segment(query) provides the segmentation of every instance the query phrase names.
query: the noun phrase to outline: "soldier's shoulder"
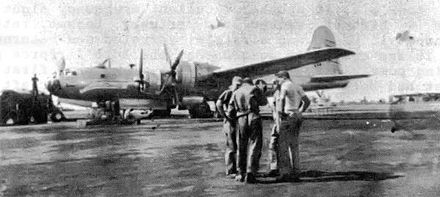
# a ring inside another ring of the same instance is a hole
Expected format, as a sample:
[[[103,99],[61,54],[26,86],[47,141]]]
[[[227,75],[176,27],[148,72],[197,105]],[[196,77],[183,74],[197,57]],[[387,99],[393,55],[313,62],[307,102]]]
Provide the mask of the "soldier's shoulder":
[[[243,85],[234,92],[240,92],[244,91],[249,90],[250,86],[251,87],[253,86]]]
[[[290,81],[283,83],[281,86],[285,88],[289,88],[292,89],[290,88],[298,89],[296,88],[300,88],[302,87],[298,84],[294,82]]]

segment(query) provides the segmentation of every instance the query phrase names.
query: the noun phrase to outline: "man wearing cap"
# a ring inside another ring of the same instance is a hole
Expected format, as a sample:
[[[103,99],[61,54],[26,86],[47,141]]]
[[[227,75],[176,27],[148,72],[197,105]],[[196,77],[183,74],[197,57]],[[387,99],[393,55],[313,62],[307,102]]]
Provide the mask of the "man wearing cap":
[[[295,181],[299,180],[299,132],[302,122],[302,113],[307,109],[310,104],[310,101],[304,92],[301,86],[291,81],[289,73],[286,71],[281,71],[274,75],[279,78],[278,79],[281,85],[279,99],[280,102],[279,115],[281,119],[279,130],[279,163],[278,161],[280,175],[277,180],[280,181]]]
[[[262,143],[262,124],[259,112],[259,106],[267,105],[267,100],[264,95],[264,85],[258,84],[254,86],[250,78],[245,78],[241,87],[234,92],[229,103],[228,114],[229,117],[236,117],[238,122],[237,129],[237,144],[238,148],[237,157],[237,163],[238,173],[235,180],[242,182],[245,181],[248,183],[256,183],[255,175],[259,167],[259,160],[261,155]],[[256,86],[263,87],[262,90]]]
[[[242,77],[235,76],[232,80],[231,86],[220,95],[216,103],[216,106],[219,113],[224,119],[223,131],[224,131],[226,138],[225,162],[226,166],[226,175],[229,176],[235,177],[236,173],[237,173],[236,162],[237,143],[236,142],[236,119],[230,118],[225,114],[225,109],[227,109],[232,95],[234,91],[238,89],[242,82]]]

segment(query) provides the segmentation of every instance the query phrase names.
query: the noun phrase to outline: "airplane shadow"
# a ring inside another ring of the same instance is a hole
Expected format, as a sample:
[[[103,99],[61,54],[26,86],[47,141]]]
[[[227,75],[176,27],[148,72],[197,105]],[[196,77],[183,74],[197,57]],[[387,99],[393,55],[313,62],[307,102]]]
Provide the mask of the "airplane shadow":
[[[379,181],[389,179],[393,179],[403,177],[402,175],[396,175],[392,173],[380,172],[357,171],[337,172],[329,172],[321,171],[312,170],[308,171],[301,172],[299,176],[299,180],[293,181],[277,181],[275,177],[268,178],[267,176],[263,175],[258,179],[258,183],[265,184],[270,184],[284,182],[298,182],[296,183],[305,182],[323,182],[346,181]]]

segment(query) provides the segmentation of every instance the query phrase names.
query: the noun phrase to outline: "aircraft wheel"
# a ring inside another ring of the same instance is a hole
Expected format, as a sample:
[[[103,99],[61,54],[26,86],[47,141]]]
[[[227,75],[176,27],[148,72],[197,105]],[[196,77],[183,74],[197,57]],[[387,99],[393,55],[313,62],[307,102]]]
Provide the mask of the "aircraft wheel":
[[[56,111],[52,113],[50,119],[54,122],[59,122],[64,120],[65,118],[64,114],[60,111]]]
[[[36,123],[40,124],[47,123],[48,119],[48,114],[45,112],[41,112],[37,118],[36,121]]]
[[[31,116],[29,119],[29,122],[32,123],[36,123],[36,121],[34,117],[35,116]]]
[[[166,109],[168,110],[153,110],[153,117],[169,117],[171,113],[171,109]]]
[[[4,123],[6,125],[13,125],[17,123],[17,115],[15,113],[11,113],[9,114],[5,117],[3,124]]]
[[[34,112],[30,117],[29,122],[32,123],[38,124],[47,123],[48,118],[48,114],[44,110],[40,110],[38,111],[34,111]]]
[[[209,104],[207,102],[203,102],[203,103],[196,105],[191,106],[188,110],[190,115],[190,118],[209,118],[213,117],[213,113],[210,108]]]

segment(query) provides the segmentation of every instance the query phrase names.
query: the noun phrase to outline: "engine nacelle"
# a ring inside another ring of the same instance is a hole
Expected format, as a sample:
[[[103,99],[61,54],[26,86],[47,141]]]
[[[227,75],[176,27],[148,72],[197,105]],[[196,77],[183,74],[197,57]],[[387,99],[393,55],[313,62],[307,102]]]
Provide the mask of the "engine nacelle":
[[[201,80],[216,70],[220,68],[219,67],[211,65],[207,63],[191,62],[182,62],[178,65],[177,70],[176,77],[178,85],[178,87],[182,92],[187,93],[196,91],[195,89],[199,86],[204,84],[197,84],[198,80]]]
[[[196,65],[190,62],[182,62],[177,66],[176,76],[178,87],[180,90],[178,91],[188,92],[195,87],[195,84],[197,76],[197,70]]]

